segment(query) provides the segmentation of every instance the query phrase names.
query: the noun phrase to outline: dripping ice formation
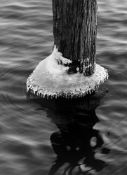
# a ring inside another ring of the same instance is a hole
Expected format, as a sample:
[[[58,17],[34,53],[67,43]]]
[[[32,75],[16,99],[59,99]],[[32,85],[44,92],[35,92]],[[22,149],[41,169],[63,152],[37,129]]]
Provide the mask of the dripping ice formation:
[[[56,47],[54,47],[53,53],[39,63],[31,75],[28,77],[27,82],[27,91],[37,95],[38,96],[45,98],[46,97],[56,98],[60,96],[68,98],[79,97],[81,97],[96,90],[99,86],[101,84],[107,79],[108,79],[108,73],[106,69],[96,63],[95,66],[94,74],[88,77],[87,77],[80,73],[68,74],[67,71],[69,69],[68,65],[72,62],[68,59],[63,57]]]

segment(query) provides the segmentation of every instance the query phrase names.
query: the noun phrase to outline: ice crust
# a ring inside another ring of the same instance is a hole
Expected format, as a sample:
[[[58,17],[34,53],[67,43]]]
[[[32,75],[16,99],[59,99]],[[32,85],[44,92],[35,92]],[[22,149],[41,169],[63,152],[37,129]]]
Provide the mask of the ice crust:
[[[89,94],[96,90],[107,78],[108,80],[108,73],[106,69],[101,66],[97,64],[95,64],[95,68],[94,73],[93,75],[87,77],[80,73],[68,74],[67,71],[69,67],[64,65],[69,65],[72,61],[68,59],[63,57],[61,53],[58,51],[56,47],[54,47],[54,49],[51,55],[50,55],[45,59],[40,62],[35,69],[32,74],[28,77],[27,82],[27,91],[29,91],[36,95],[44,98],[47,97],[53,98],[57,98],[60,96],[67,97],[65,98],[81,97],[87,94]]]

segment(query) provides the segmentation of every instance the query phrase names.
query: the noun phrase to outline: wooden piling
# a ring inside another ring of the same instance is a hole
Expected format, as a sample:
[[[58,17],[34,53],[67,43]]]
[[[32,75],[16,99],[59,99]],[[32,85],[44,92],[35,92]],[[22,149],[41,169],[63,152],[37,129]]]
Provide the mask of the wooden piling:
[[[96,47],[97,25],[97,0],[52,0],[53,12],[53,24],[54,44],[54,48],[51,54],[46,58],[39,63],[33,73],[28,77],[27,82],[27,91],[31,91],[31,93],[36,95],[42,98],[69,98],[82,97],[95,91],[108,77],[108,73],[106,69],[96,63],[95,56],[96,58]]]
[[[79,72],[84,74],[85,76],[89,76],[93,74],[94,72],[95,63],[96,47],[97,24],[97,4],[96,0],[52,0],[53,8],[53,26],[54,40],[54,44],[58,49],[58,51],[62,53],[64,57],[69,59],[72,60],[72,64],[70,65],[68,73],[75,73],[79,71]]]

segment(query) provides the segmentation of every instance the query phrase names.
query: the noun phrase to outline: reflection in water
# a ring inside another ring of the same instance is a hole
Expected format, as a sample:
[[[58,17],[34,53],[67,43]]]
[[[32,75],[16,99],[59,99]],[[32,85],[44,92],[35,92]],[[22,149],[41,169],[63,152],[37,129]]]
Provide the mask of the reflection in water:
[[[103,160],[96,156],[97,153],[104,154],[108,154],[109,150],[104,147],[104,142],[102,137],[100,131],[94,128],[94,127],[99,121],[95,111],[106,92],[106,90],[102,89],[104,90],[99,90],[91,95],[88,95],[83,98],[77,99],[68,99],[60,98],[56,100],[54,99],[49,100],[43,99],[39,99],[34,96],[33,101],[42,104],[40,110],[43,110],[47,112],[47,117],[58,127],[58,131],[51,134],[50,138],[52,147],[54,151],[57,156],[55,161],[52,166],[48,174],[51,175],[91,175],[101,171],[107,164]],[[28,94],[28,98],[31,97],[31,94]]]
[[[50,110],[48,110],[48,117],[55,123],[59,130],[58,132],[54,132],[51,136],[51,143],[54,151],[57,155],[56,161],[54,163],[48,175],[55,175],[60,174],[58,175],[77,174],[77,175],[84,174],[94,174],[102,169],[106,166],[105,162],[101,160],[96,158],[95,155],[97,149],[102,149],[103,153],[108,153],[108,149],[102,147],[103,143],[104,143],[102,138],[98,130],[94,129],[93,127],[99,120],[96,115],[95,110],[104,94],[104,91],[100,91],[95,94],[89,95],[84,98],[80,99],[76,99],[70,100],[60,99],[55,101],[54,106],[52,103]]]

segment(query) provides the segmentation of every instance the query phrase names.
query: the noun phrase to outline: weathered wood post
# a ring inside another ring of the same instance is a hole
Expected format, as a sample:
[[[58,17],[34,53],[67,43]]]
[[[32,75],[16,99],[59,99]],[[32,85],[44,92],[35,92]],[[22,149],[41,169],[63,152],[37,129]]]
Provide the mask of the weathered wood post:
[[[78,69],[80,71],[79,72],[85,74],[83,75],[89,76],[93,74],[94,73],[94,69],[96,50],[96,46],[97,24],[97,4],[96,0],[52,0],[53,8],[53,27],[54,39],[54,43],[58,49],[58,51],[62,53],[64,57],[69,59],[73,61],[69,68],[69,72],[76,73]]]
[[[95,62],[96,52],[96,46],[97,24],[97,4],[96,0],[52,0],[53,14],[53,23],[54,45],[54,49],[52,54],[45,59],[41,61],[34,71],[27,80],[27,90],[38,96],[42,97],[46,97],[57,98],[61,96],[67,98],[80,97],[92,92],[102,83],[108,78],[108,74],[106,70]]]

